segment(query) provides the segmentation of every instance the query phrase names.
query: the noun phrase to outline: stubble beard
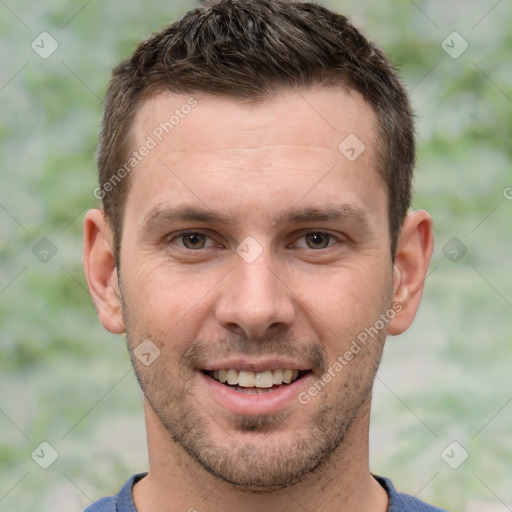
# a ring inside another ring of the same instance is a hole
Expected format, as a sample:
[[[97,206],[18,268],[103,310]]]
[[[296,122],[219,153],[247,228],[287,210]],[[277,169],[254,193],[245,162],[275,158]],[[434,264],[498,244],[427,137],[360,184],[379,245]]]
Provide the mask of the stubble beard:
[[[223,431],[214,418],[202,408],[191,390],[187,390],[182,381],[170,383],[169,372],[154,368],[150,374],[134,362],[136,376],[149,404],[172,440],[184,449],[186,453],[204,469],[222,481],[253,491],[269,492],[301,482],[311,473],[318,470],[328,462],[336,451],[342,449],[345,437],[362,405],[370,395],[374,377],[366,379],[364,387],[355,389],[345,384],[339,389],[329,391],[329,397],[338,396],[338,401],[326,397],[309,420],[290,431],[291,420],[286,412],[270,416],[248,416],[232,415],[229,422],[234,436],[226,432],[222,441],[214,439],[210,425],[217,431]],[[276,444],[275,439],[284,428],[290,432],[285,443],[279,435],[280,442]],[[323,399],[321,394],[316,399]]]
[[[315,413],[302,424],[294,424],[289,412],[265,416],[244,416],[231,414],[229,418],[232,434],[223,429],[214,417],[205,410],[194,395],[193,383],[197,384],[196,372],[181,364],[175,372],[165,365],[165,352],[170,344],[164,340],[150,338],[163,352],[148,368],[134,357],[133,351],[140,342],[150,336],[143,336],[132,329],[127,307],[123,307],[129,352],[135,374],[147,401],[172,441],[184,450],[199,466],[218,479],[250,492],[264,493],[291,486],[305,480],[308,476],[325,468],[336,453],[343,449],[346,436],[366,400],[370,397],[374,379],[379,365],[386,334],[382,332],[357,356],[360,360],[354,360],[337,375],[310,403]],[[324,359],[321,369],[315,379],[324,374],[328,366]],[[213,435],[212,430],[224,433],[222,439]],[[287,429],[286,441],[278,434]]]

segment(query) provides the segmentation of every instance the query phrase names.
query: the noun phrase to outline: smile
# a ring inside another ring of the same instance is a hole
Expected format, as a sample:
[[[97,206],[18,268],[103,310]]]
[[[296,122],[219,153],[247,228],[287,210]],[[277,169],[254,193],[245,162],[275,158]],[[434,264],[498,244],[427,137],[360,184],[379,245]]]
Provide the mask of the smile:
[[[292,383],[301,378],[307,371],[295,369],[276,369],[257,372],[233,369],[222,369],[212,371],[204,370],[203,373],[216,381],[226,385],[230,387],[236,391],[248,393],[260,393],[274,391],[282,387]]]
[[[297,395],[309,387],[313,378],[313,373],[311,369],[300,369],[280,368],[266,364],[254,371],[248,369],[249,364],[239,364],[246,369],[228,368],[224,368],[220,365],[213,369],[204,369],[199,371],[201,385],[207,397],[207,401],[211,400],[224,410],[240,415],[248,415],[253,416],[275,414],[285,410],[291,410],[299,404]]]

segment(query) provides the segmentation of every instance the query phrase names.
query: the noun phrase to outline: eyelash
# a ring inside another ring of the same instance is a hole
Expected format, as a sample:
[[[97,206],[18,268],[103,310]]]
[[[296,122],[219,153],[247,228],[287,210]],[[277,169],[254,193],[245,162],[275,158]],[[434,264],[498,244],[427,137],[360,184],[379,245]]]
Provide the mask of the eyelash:
[[[168,244],[172,244],[176,239],[182,240],[183,236],[191,234],[199,235],[204,236],[211,239],[211,237],[205,233],[198,231],[189,230],[180,232],[168,240]],[[309,231],[302,234],[297,240],[305,237],[312,234],[318,234],[329,237],[329,242],[334,239],[337,243],[342,242],[342,239],[330,233],[322,231]],[[316,252],[327,249],[333,246],[333,244],[330,244],[325,247],[318,249],[306,248],[302,248],[302,249],[314,251]],[[192,249],[182,246],[181,247],[182,249],[193,252],[198,252],[204,249],[208,249],[208,247],[204,247],[197,249]]]

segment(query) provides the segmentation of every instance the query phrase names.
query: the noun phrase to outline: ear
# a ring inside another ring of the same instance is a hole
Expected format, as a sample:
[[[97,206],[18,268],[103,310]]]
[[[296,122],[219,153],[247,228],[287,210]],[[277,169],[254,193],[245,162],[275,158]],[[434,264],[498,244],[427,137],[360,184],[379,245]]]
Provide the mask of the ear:
[[[431,216],[423,210],[417,210],[407,216],[405,220],[398,240],[394,266],[394,285],[393,304],[401,304],[401,309],[396,309],[397,313],[390,323],[388,331],[389,335],[397,335],[403,333],[412,323],[419,307],[425,280],[434,245],[433,234],[433,224]]]
[[[121,334],[125,332],[121,311],[120,295],[112,243],[112,233],[103,211],[99,209],[94,209],[87,212],[84,222],[84,243],[83,256],[84,270],[90,293],[100,321],[105,329],[115,334]]]

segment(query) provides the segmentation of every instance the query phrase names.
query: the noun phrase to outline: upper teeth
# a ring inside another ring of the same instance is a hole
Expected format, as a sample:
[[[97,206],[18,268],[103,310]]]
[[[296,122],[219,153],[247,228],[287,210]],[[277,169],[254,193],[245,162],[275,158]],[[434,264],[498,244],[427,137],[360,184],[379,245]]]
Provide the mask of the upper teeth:
[[[299,376],[299,370],[285,369],[277,369],[260,372],[244,371],[239,371],[235,369],[223,369],[213,371],[213,378],[223,383],[226,382],[231,385],[238,385],[242,387],[271,388],[274,385],[279,385],[283,383],[289,384]]]

